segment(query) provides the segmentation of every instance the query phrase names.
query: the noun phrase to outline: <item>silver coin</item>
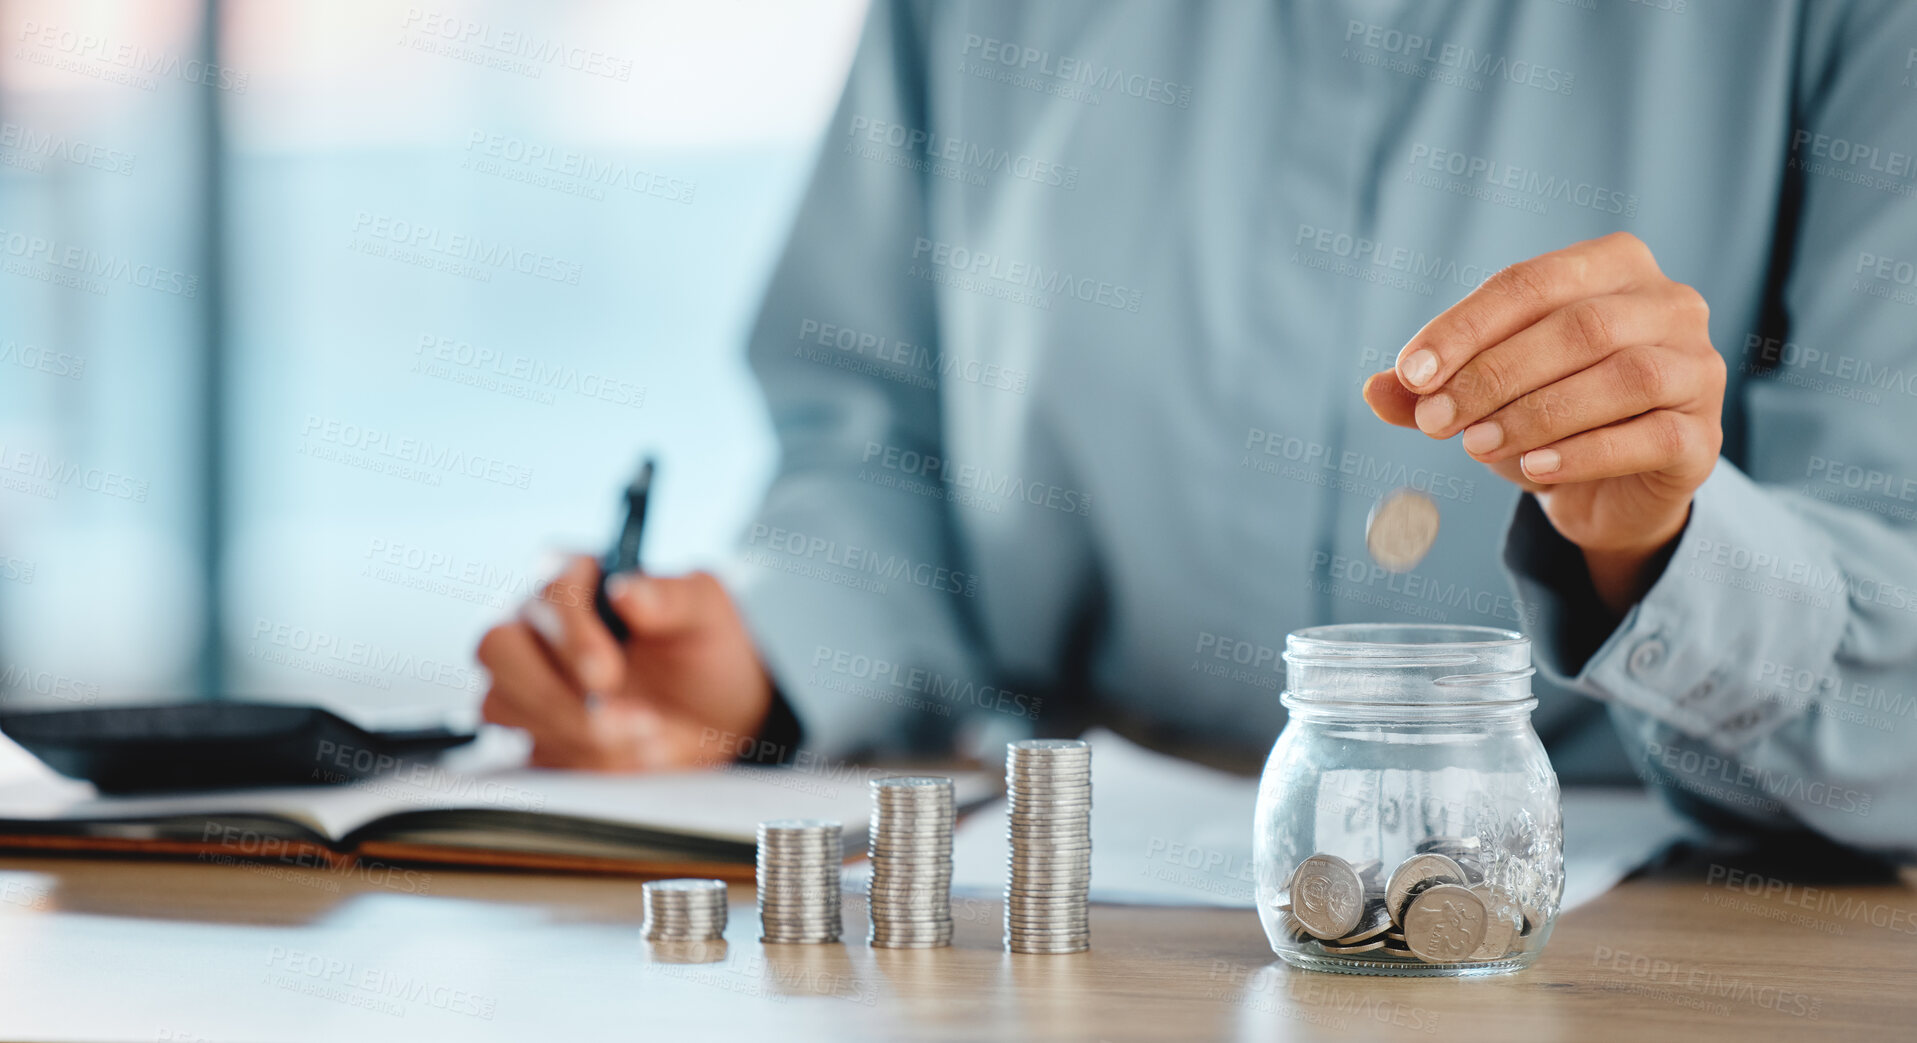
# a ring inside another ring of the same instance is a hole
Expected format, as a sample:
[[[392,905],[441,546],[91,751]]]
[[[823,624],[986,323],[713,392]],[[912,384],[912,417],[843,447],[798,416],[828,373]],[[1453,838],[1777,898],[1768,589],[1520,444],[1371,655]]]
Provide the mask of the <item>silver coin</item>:
[[[1363,915],[1358,926],[1346,935],[1334,941],[1340,945],[1354,945],[1371,940],[1380,936],[1391,927],[1391,921],[1382,900],[1367,900]]]
[[[1295,870],[1291,880],[1290,893],[1294,908],[1293,914],[1314,936],[1324,939],[1344,937],[1357,927],[1364,910],[1363,885],[1353,868],[1341,858],[1326,854],[1315,854],[1302,861]]]
[[[1403,861],[1392,873],[1386,887],[1386,907],[1394,923],[1402,925],[1404,912],[1413,888],[1420,883],[1430,880],[1463,884],[1464,874],[1456,861],[1445,855],[1434,853],[1413,854]]]
[[[1321,942],[1320,947],[1326,954],[1343,955],[1349,955],[1385,949],[1385,942],[1382,938],[1347,945],[1330,942]]]
[[[1487,918],[1484,936],[1478,947],[1467,958],[1476,961],[1501,959],[1509,953],[1517,938],[1523,914],[1518,903],[1503,892],[1486,884],[1479,884],[1470,888],[1484,904]]]
[[[1449,963],[1467,960],[1483,941],[1487,926],[1486,907],[1478,895],[1462,885],[1443,883],[1424,890],[1411,901],[1404,914],[1406,943],[1414,955],[1426,963]]]
[[[690,894],[694,895],[725,894],[727,885],[725,881],[706,878],[676,878],[647,881],[642,886],[642,892],[648,894]]]
[[[1413,489],[1401,487],[1388,493],[1375,504],[1366,519],[1366,547],[1374,561],[1388,571],[1401,573],[1415,568],[1425,557],[1434,543],[1439,527],[1439,510],[1432,497]]]

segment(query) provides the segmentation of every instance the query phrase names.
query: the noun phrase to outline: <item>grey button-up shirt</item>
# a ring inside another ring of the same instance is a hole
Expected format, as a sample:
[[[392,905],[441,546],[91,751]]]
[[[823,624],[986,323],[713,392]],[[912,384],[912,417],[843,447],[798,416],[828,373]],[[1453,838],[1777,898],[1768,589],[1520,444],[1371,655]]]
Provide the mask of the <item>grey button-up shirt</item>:
[[[1537,641],[1540,732],[1568,781],[1639,775],[1725,823],[1798,828],[1896,855],[1917,849],[1917,457],[1917,4],[1708,0],[906,3],[877,2],[749,349],[783,445],[783,465],[727,576],[811,746],[825,753],[942,740],[987,721],[1056,730],[1096,720],[1149,727],[1165,742],[1256,754],[1279,730],[1285,633],[1331,621],[1422,620],[1522,628]],[[1701,290],[1730,373],[1724,453],[1662,578],[1621,622],[1598,611],[1577,553],[1521,495],[1448,443],[1379,422],[1358,389],[1424,323],[1502,266],[1621,228],[1645,239],[1668,274]],[[1435,551],[1410,574],[1386,574],[1364,552],[1365,514],[1380,495],[1399,485],[1427,491],[1443,510]]]

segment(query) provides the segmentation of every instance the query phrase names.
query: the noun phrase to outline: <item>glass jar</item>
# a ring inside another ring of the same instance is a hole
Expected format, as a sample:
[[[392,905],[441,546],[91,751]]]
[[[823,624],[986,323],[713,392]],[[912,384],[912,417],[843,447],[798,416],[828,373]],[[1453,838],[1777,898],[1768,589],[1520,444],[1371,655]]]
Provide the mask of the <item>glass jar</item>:
[[[1287,724],[1273,747],[1262,777],[1254,825],[1254,852],[1259,913],[1274,950],[1287,964],[1306,969],[1380,975],[1463,976],[1510,972],[1530,965],[1549,937],[1563,891],[1561,806],[1558,782],[1531,723],[1530,641],[1517,632],[1484,627],[1398,624],[1354,624],[1310,628],[1287,636]]]

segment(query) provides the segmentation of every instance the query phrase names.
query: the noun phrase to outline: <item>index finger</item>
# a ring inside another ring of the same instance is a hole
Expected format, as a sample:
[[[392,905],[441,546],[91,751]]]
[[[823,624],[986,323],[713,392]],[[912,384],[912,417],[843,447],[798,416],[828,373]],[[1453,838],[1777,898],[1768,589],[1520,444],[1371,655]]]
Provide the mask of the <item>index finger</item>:
[[[1405,387],[1419,394],[1433,393],[1480,352],[1506,340],[1556,310],[1581,298],[1622,292],[1658,270],[1647,246],[1633,235],[1620,232],[1537,256],[1501,270],[1423,327],[1401,351],[1395,369]]]
[[[553,659],[584,692],[605,694],[619,687],[623,665],[619,646],[596,612],[594,598],[599,571],[594,559],[582,555],[568,559],[564,569],[535,597],[522,607],[522,617],[537,631],[551,650]]]

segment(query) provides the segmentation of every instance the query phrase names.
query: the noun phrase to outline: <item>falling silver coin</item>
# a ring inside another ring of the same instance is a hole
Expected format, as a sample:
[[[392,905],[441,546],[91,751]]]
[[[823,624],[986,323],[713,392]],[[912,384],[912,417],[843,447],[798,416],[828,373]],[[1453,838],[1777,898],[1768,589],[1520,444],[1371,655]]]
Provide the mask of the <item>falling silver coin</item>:
[[[1440,515],[1435,501],[1425,493],[1401,486],[1382,497],[1369,513],[1366,526],[1366,547],[1373,560],[1390,572],[1405,572],[1415,568],[1431,549],[1439,529]]]

